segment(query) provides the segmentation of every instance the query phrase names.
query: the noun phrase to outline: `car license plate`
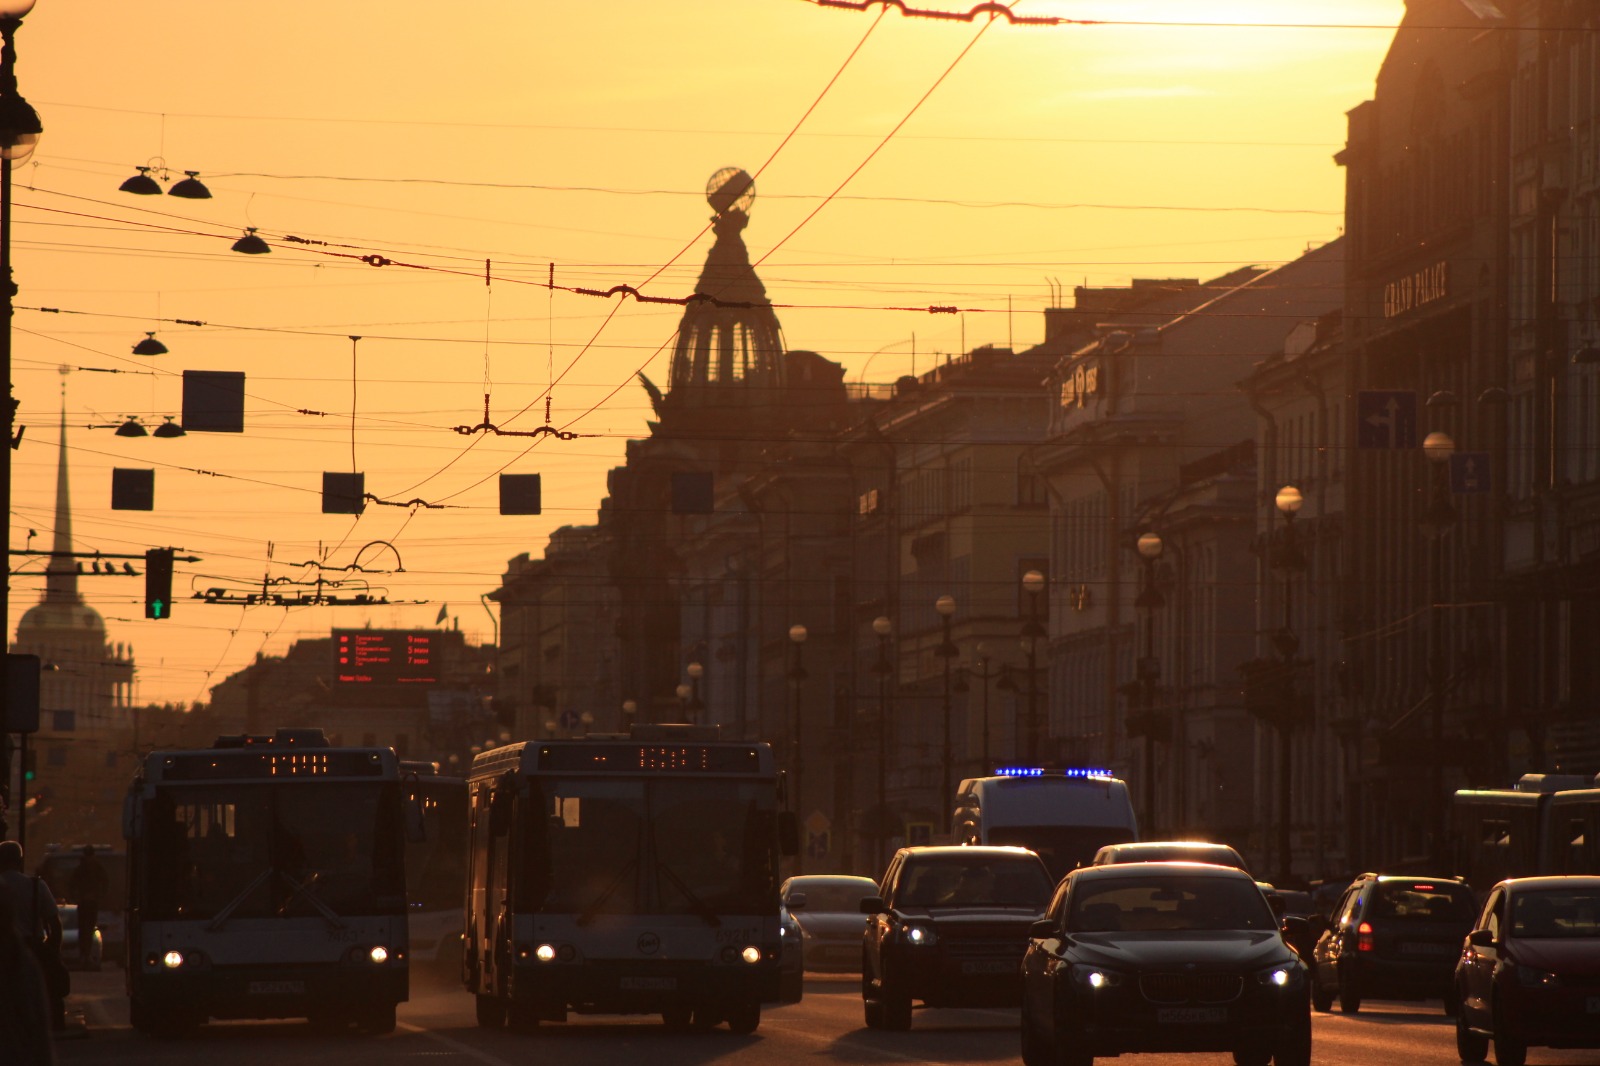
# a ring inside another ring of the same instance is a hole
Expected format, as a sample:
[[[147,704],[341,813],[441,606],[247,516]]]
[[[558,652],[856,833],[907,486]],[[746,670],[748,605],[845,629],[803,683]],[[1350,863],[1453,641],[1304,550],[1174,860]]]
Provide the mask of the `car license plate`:
[[[1438,958],[1453,954],[1453,948],[1446,944],[1422,942],[1403,942],[1400,946],[1401,955]]]
[[[968,960],[961,963],[960,970],[963,975],[1013,974],[1020,973],[1020,963],[1012,960]]]
[[[1182,1025],[1197,1024],[1218,1024],[1226,1021],[1226,1008],[1192,1007],[1171,1007],[1158,1009],[1157,1016],[1158,1023]]]
[[[251,981],[247,987],[247,994],[268,996],[277,995],[303,995],[305,991],[304,981]]]
[[[677,979],[673,977],[643,976],[625,976],[620,979],[620,989],[628,991],[672,991],[677,989]]]
[[[1588,996],[1585,1001],[1585,1012],[1589,1014],[1600,1014],[1600,996]]]

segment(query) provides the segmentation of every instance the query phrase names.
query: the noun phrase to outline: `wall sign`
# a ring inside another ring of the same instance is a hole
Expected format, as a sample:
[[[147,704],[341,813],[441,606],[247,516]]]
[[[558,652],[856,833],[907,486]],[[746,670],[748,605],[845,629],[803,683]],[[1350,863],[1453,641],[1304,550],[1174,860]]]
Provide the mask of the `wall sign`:
[[[1390,282],[1384,286],[1383,311],[1384,319],[1390,319],[1443,299],[1448,295],[1448,261],[1441,261]]]

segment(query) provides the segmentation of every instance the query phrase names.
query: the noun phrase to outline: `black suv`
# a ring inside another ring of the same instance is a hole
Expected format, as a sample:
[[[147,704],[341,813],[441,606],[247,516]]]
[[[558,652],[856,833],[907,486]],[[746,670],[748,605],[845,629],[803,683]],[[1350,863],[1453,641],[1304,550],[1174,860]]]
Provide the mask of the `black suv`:
[[[1044,914],[1053,886],[1043,861],[1033,852],[1023,848],[992,846],[933,846],[900,849],[892,859],[880,884],[881,895],[861,899],[861,912],[869,915],[864,936],[861,984],[867,1026],[900,1031],[910,1027],[913,999],[930,1006],[1016,1006],[1021,1002],[1020,968],[1032,923]]]
[[[1458,879],[1411,875],[1365,873],[1350,884],[1335,906],[1326,929],[1321,931],[1312,953],[1312,1004],[1318,1011],[1328,1011],[1336,997],[1344,1013],[1358,1012],[1364,996],[1377,995],[1403,998],[1443,997],[1447,1014],[1455,1007],[1450,991],[1455,964],[1476,916],[1476,900],[1470,888]]]

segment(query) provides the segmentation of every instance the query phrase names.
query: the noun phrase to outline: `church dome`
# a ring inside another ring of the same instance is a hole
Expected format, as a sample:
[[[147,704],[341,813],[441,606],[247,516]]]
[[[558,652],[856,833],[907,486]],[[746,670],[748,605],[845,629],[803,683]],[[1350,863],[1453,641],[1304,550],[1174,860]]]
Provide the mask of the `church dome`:
[[[45,601],[34,606],[23,614],[17,629],[18,643],[26,643],[31,633],[42,631],[67,631],[79,633],[90,632],[105,634],[105,624],[101,615],[94,608],[80,602],[53,602]]]

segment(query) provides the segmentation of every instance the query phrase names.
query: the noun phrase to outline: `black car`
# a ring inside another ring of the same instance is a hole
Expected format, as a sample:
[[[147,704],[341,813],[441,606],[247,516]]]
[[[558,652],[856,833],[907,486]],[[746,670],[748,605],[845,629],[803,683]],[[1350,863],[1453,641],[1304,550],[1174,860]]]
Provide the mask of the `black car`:
[[[1442,997],[1447,1013],[1454,1013],[1456,999],[1449,995],[1454,968],[1478,910],[1472,890],[1458,879],[1411,875],[1366,873],[1352,882],[1338,901],[1326,929],[1321,932],[1312,953],[1312,1003],[1318,1011],[1328,1011],[1336,997],[1344,1013],[1358,1012],[1366,995],[1416,999]]]
[[[1175,862],[1106,865],[1076,869],[1059,885],[1046,916],[1035,924],[1023,964],[1022,1055],[1025,1066],[1088,1066],[1094,1057],[1136,1052],[1232,1052],[1240,1066],[1307,1066],[1311,1056],[1311,1026],[1305,966],[1284,940],[1280,924],[1256,883],[1242,870],[1208,864]]]
[[[900,1031],[910,1027],[913,1000],[920,1000],[927,1006],[1014,1006],[1018,1003],[1020,963],[1032,923],[1043,913],[1052,887],[1045,865],[1034,852],[1022,848],[993,846],[937,846],[902,848],[891,861],[881,883],[881,895],[861,899],[860,908],[868,917],[864,938],[861,985],[867,1026]]]
[[[1147,841],[1118,843],[1101,847],[1094,857],[1092,865],[1103,865],[1147,861],[1185,861],[1211,863],[1248,871],[1248,866],[1237,850],[1226,844],[1201,841]]]

